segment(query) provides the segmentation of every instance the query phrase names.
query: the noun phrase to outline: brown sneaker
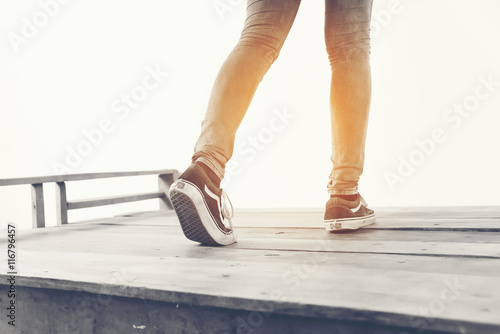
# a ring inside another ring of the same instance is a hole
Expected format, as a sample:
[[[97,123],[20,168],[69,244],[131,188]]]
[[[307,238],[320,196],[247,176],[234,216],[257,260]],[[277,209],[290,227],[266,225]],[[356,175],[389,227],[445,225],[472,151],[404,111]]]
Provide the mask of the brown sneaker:
[[[368,204],[364,200],[361,195],[357,194],[357,198],[352,201],[346,200],[336,196],[331,197],[326,204],[326,207],[324,219],[325,230],[330,231],[355,230],[375,223],[376,218],[373,210],[367,208]]]
[[[173,183],[169,190],[169,196],[174,208],[185,236],[189,239],[207,245],[228,245],[237,241],[233,230],[231,219],[233,214],[232,206],[225,192],[213,181],[217,177],[209,169],[204,167],[202,163],[195,162]],[[227,220],[228,225],[224,224]]]

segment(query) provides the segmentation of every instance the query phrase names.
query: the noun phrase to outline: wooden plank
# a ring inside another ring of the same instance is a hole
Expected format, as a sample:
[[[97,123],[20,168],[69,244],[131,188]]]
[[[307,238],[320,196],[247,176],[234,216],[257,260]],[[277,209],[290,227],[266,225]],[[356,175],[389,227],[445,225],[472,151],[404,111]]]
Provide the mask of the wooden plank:
[[[433,256],[483,257],[487,258],[500,259],[500,243],[493,244],[461,243],[454,242],[450,243],[408,242],[387,241],[381,242],[371,242],[367,241],[359,242],[355,242],[343,240],[337,240],[334,242],[327,242],[319,240],[308,240],[296,239],[292,240],[280,239],[275,239],[269,242],[269,238],[253,238],[239,241],[237,246],[228,246],[232,248],[256,249],[277,250],[296,250],[313,252],[317,251],[328,252],[345,252],[356,253],[418,255]]]
[[[376,230],[385,229],[389,230],[428,231],[471,231],[500,232],[500,219],[453,219],[449,218],[445,219],[441,219],[427,220],[415,218],[412,219],[408,218],[383,218],[379,217],[375,224],[363,228],[363,230]],[[250,217],[242,216],[239,215],[234,218],[233,223],[236,228],[253,228],[257,227],[264,228],[285,228],[308,229],[317,229],[324,230],[322,219],[312,219],[308,222],[307,220],[297,221],[282,219],[259,219],[254,216],[255,224]]]
[[[385,217],[406,217],[437,218],[460,218],[466,216],[469,218],[500,218],[500,205],[495,206],[435,206],[413,207],[386,207],[374,208],[375,211]]]
[[[500,218],[471,218],[466,215],[456,218],[437,218],[433,219],[414,217],[385,217],[381,214],[377,216],[377,223],[362,229],[365,230],[381,230],[436,231],[467,231],[500,232]],[[271,228],[319,229],[324,231],[323,222],[323,213],[311,211],[309,212],[283,212],[269,211],[261,213],[255,212],[238,211],[233,219],[234,226],[238,229]],[[179,223],[173,211],[150,211],[148,212],[132,213],[116,216],[117,217],[141,218],[140,226],[147,225],[161,225],[178,226]],[[137,222],[133,220],[115,220],[103,219],[85,223],[124,224],[133,224]]]
[[[68,210],[87,208],[92,207],[109,205],[122,203],[139,201],[164,197],[166,195],[162,192],[157,191],[155,192],[151,192],[138,194],[119,196],[106,197],[74,201],[68,201]]]
[[[147,175],[172,174],[178,173],[178,171],[174,169],[164,169],[162,170],[139,171],[119,172],[86,173],[76,174],[52,175],[48,176],[26,177],[20,178],[0,179],[0,186],[7,186],[27,184],[35,184],[51,182],[58,182],[75,181],[97,179],[108,178],[123,177]]]
[[[112,254],[124,256],[136,256],[160,258],[168,257],[185,258],[196,258],[203,259],[209,262],[215,258],[226,261],[261,261],[270,257],[274,258],[279,257],[282,261],[292,264],[296,261],[315,254],[325,260],[332,259],[345,259],[343,264],[386,271],[397,267],[401,270],[414,272],[471,274],[496,277],[500,276],[500,267],[496,265],[498,260],[485,257],[454,257],[426,256],[399,254],[396,249],[392,254],[380,253],[333,252],[323,248],[321,243],[314,251],[304,251],[297,249],[276,250],[272,247],[257,249],[241,247],[242,241],[232,247],[230,251],[226,248],[201,246],[184,238],[181,232],[170,228],[156,229],[148,233],[141,233],[135,230],[118,231],[114,226],[108,226],[106,230],[101,227],[97,230],[90,230],[54,235],[48,232],[36,239],[30,238],[23,233],[23,251],[37,252],[50,251],[66,254],[69,262],[72,257],[71,253],[106,254]],[[384,259],[376,262],[371,261],[372,258]],[[328,263],[333,266],[337,264],[336,260]],[[267,239],[265,243],[272,244]],[[144,245],[147,240],[147,246]]]
[[[471,231],[494,232],[500,232],[500,218],[471,218],[467,217],[457,218],[440,218],[432,219],[410,218],[388,218],[382,217],[377,219],[377,223],[366,228],[371,229],[408,230],[439,231]]]
[[[465,216],[471,219],[476,218],[500,218],[500,206],[438,206],[412,207],[402,206],[400,207],[371,207],[375,212],[378,217],[383,217],[387,218],[391,217],[404,218],[423,218],[427,219],[442,218],[461,218]],[[235,213],[310,213],[315,213],[320,215],[324,214],[324,208],[319,208],[237,208]]]
[[[370,233],[361,234],[357,237],[349,238],[320,231],[311,230],[310,233],[304,232],[302,237],[290,238],[288,233],[278,232],[281,234],[246,231],[237,232],[238,242],[226,248],[233,249],[266,250],[271,251],[278,250],[296,252],[319,252],[342,253],[402,255],[480,258],[500,259],[500,240],[498,233],[487,242],[482,242],[476,238],[475,242],[468,242],[464,235],[461,242],[452,240],[446,242],[438,240],[426,240],[428,235],[424,232],[419,232],[410,240],[398,240],[397,236],[383,239],[391,234],[386,232],[382,237],[370,239]],[[66,231],[54,234],[46,239],[37,241],[40,246],[29,250],[42,250],[51,244],[67,246],[72,238],[67,234],[75,233],[87,241],[78,246],[80,242],[76,239],[71,247],[76,251],[90,251],[93,246],[101,250],[100,244],[113,242],[106,247],[119,247],[120,243],[139,246],[142,241],[147,240],[149,245],[160,245],[168,242],[168,251],[175,251],[176,247],[196,246],[197,244],[184,239],[179,227],[156,229],[148,233],[143,232],[147,227],[138,227],[120,232],[117,227],[109,226],[108,230],[100,229],[98,235],[92,230],[82,228],[73,232]],[[67,239],[63,241],[54,237],[57,235]],[[441,239],[447,238],[444,235]]]
[[[364,228],[368,230],[379,229],[410,230],[435,230],[475,231],[496,232],[500,231],[500,218],[471,218],[467,216],[463,216],[458,218],[437,218],[433,219],[414,217],[386,217],[381,214],[377,216],[377,223]],[[236,228],[253,228],[257,227],[266,228],[289,228],[312,229],[324,229],[323,224],[323,212],[298,212],[294,213],[288,212],[268,212],[264,213],[246,212],[236,212],[233,222]],[[149,212],[135,215],[129,214],[130,217],[139,216],[143,217],[147,215],[151,217],[158,215],[158,220],[155,222],[154,218],[148,219],[147,224],[161,224],[178,225],[178,222],[172,213],[162,212]]]
[[[32,228],[38,228],[45,227],[44,205],[44,201],[43,184],[41,183],[31,184],[32,211]]]
[[[56,198],[56,213],[57,225],[63,225],[68,223],[68,207],[66,187],[64,182],[57,182],[55,190]]]
[[[315,251],[341,253],[365,253],[395,255],[400,254],[424,256],[487,258],[500,258],[500,233],[490,233],[474,232],[468,233],[454,232],[405,231],[363,230],[352,233],[331,233],[321,230],[315,230],[255,228],[237,230],[238,243],[227,248],[296,251],[311,252]],[[169,251],[196,244],[185,240],[179,226],[154,226],[142,225],[138,224],[134,225],[101,225],[97,228],[86,224],[72,224],[70,229],[53,229],[46,232],[43,237],[39,234],[28,231],[24,235],[25,240],[35,240],[35,247],[24,241],[29,250],[43,250],[53,244],[63,246],[71,241],[74,234],[84,238],[72,241],[72,248],[76,251],[86,251],[94,246],[101,250],[104,244],[112,247],[111,241],[119,243],[114,247],[124,244],[139,246],[141,240],[147,240],[150,246],[166,243],[170,246]],[[86,240],[79,246],[80,240]]]
[[[155,229],[148,233],[139,233],[139,229],[119,228],[112,226],[100,226],[96,231],[95,226],[88,226],[87,231],[80,227],[74,230],[71,224],[71,231],[56,234],[46,230],[66,230],[70,228],[51,228],[43,229],[44,233],[38,233],[39,237],[35,239],[23,232],[21,251],[35,252],[51,251],[66,254],[68,261],[73,257],[71,253],[92,254],[111,254],[125,256],[136,256],[158,258],[172,257],[179,258],[197,258],[210,262],[212,258],[227,261],[267,261],[274,262],[273,258],[280,258],[283,262],[293,263],[311,256],[315,252],[306,252],[298,250],[247,249],[234,246],[232,249],[201,246],[182,237],[181,232],[171,228]],[[318,248],[319,256],[332,266],[343,264],[343,265],[369,269],[387,270],[396,269],[413,272],[469,274],[498,277],[499,273],[498,261],[487,258],[419,256],[394,254],[390,256],[386,254],[356,253],[339,253],[324,251]],[[141,247],[132,246],[147,242],[147,246]]]
[[[500,218],[471,218],[465,215],[455,218],[438,218],[410,217],[386,217],[381,213],[377,215],[377,223],[369,226],[364,229],[393,229],[426,230],[450,229],[460,230],[477,230],[500,231]],[[310,228],[323,229],[323,212],[268,212],[264,213],[250,212],[240,212],[235,214],[233,221],[234,227],[271,227]]]
[[[355,243],[365,241],[374,243],[391,241],[404,242],[415,242],[438,243],[449,244],[453,243],[490,244],[500,244],[500,232],[492,232],[486,233],[479,231],[455,231],[447,230],[433,231],[411,230],[395,230],[375,229],[371,230],[363,229],[354,232],[332,233],[323,230],[307,229],[273,228],[246,228],[235,231],[240,237],[246,239],[261,238],[294,240],[298,239],[315,241],[318,240],[329,240],[332,242],[337,242],[341,240]],[[141,233],[139,225],[130,226],[130,232],[126,229],[120,232],[120,228],[115,230],[115,233]]]
[[[59,252],[66,255],[69,261],[72,257],[71,253],[113,254],[122,256],[165,257],[176,257],[199,258],[209,261],[214,258],[222,260],[262,261],[268,257],[279,257],[284,261],[292,262],[302,256],[309,256],[314,253],[309,251],[303,252],[299,248],[287,250],[273,250],[272,243],[266,239],[265,243],[271,246],[265,249],[247,249],[240,247],[241,241],[229,251],[225,248],[200,246],[184,238],[180,229],[174,229],[170,227],[150,227],[126,226],[119,227],[111,225],[91,226],[76,226],[72,224],[63,228],[51,227],[41,230],[23,232],[20,244],[20,251],[40,252],[45,251]],[[373,269],[388,270],[396,266],[402,270],[411,271],[438,272],[450,272],[464,274],[472,273],[489,276],[497,276],[500,271],[500,266],[482,266],[486,263],[496,263],[487,258],[437,257],[410,256],[394,254],[389,257],[385,254],[373,254],[367,253],[362,256],[356,253],[335,253],[323,248],[324,243],[318,243],[317,252],[333,254],[332,259],[350,259],[348,263]],[[364,260],[371,257],[383,258],[385,263],[375,262]],[[348,240],[352,243],[358,243],[360,240]],[[326,240],[333,244],[339,240]],[[382,233],[387,235],[387,231],[376,231]],[[413,232],[419,234],[423,232]]]
[[[292,251],[310,251],[321,245],[323,252],[358,252],[390,254],[402,254],[411,253],[417,255],[449,255],[469,257],[497,256],[500,242],[500,233],[464,232],[397,231],[379,230],[361,230],[354,233],[329,233],[325,231],[275,228],[238,229],[239,241],[233,248],[255,249],[254,244],[261,245],[260,248],[270,250],[280,249]],[[23,232],[23,246],[30,250],[40,250],[58,247],[63,251],[68,244],[76,251],[91,251],[94,247],[102,252],[105,247],[120,249],[121,244],[131,245],[130,254],[143,252],[137,249],[144,240],[148,240],[148,245],[154,254],[157,245],[168,244],[170,248],[166,249],[162,246],[163,251],[173,251],[197,244],[185,239],[178,224],[174,225],[152,225],[147,222],[151,219],[155,220],[159,217],[136,218],[126,217],[117,217],[107,220],[110,224],[95,225],[91,224],[74,224],[60,228],[50,228]],[[110,222],[132,221],[128,223],[115,225]],[[170,212],[169,217],[176,216]]]

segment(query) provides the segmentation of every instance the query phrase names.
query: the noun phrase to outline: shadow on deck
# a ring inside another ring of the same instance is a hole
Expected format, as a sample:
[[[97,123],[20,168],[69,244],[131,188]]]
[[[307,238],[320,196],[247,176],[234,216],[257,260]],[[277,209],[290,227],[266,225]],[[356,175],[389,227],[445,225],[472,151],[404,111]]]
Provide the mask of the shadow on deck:
[[[470,207],[466,208],[384,208],[377,210],[377,224],[353,233],[327,233],[322,227],[322,211],[271,211],[237,212],[234,221],[239,243],[226,247],[204,247],[184,239],[174,212],[166,211],[134,214],[37,230],[19,231],[17,239],[16,316],[15,332],[2,311],[1,333],[311,333],[500,333],[500,207]],[[4,311],[7,306],[7,272],[5,264],[0,272],[0,303]],[[4,234],[1,240],[2,249],[7,248]]]

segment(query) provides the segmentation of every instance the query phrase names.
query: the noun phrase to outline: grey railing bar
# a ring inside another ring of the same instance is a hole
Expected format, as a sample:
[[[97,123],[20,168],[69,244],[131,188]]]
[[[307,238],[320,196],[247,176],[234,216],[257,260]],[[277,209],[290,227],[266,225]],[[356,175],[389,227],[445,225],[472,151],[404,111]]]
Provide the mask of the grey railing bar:
[[[178,173],[178,171],[174,169],[167,169],[163,170],[138,171],[120,172],[110,172],[92,173],[70,174],[55,175],[32,177],[0,179],[0,186],[7,186],[29,184],[37,184],[53,182],[58,182],[75,181],[97,179],[107,178],[124,177],[133,176],[171,174]]]
[[[129,195],[108,197],[96,198],[86,200],[70,201],[67,202],[67,209],[69,210],[87,208],[92,207],[110,205],[138,201],[151,199],[158,198],[165,196],[165,193],[157,191],[159,192],[153,192],[137,194]]]
[[[32,209],[32,224],[33,228],[45,227],[44,204],[44,200],[43,183],[36,183],[31,185]]]
[[[174,209],[166,195],[170,186],[180,175],[176,169],[163,169],[161,170],[121,172],[109,172],[55,175],[47,176],[0,179],[0,186],[31,185],[33,228],[45,227],[44,200],[43,183],[56,183],[57,225],[63,225],[68,223],[68,210],[115,204],[158,198],[160,199],[160,209]],[[141,176],[144,175],[157,175],[158,179],[158,191],[138,194],[116,196],[103,198],[96,198],[84,200],[68,201],[65,182],[121,177]]]

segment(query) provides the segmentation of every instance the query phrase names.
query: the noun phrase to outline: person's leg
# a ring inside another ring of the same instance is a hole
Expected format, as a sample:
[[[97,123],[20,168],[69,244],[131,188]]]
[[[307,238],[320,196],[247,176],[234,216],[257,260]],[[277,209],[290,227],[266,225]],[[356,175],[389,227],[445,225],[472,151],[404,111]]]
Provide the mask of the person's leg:
[[[372,4],[372,0],[326,0],[325,17],[325,40],[332,72],[330,98],[332,142],[332,154],[331,158],[333,166],[328,187],[329,194],[356,194],[359,178],[363,171],[365,143],[371,96],[371,72],[369,60],[370,48],[370,24]]]
[[[270,67],[276,59],[293,23],[300,4],[300,0],[248,0],[247,9],[247,16],[242,33],[238,42],[223,64],[214,83],[204,121],[203,119],[201,134],[196,144],[192,162],[200,161],[208,165],[222,180],[226,162],[232,157],[235,135],[259,84]]]
[[[372,4],[372,0],[326,0],[325,7],[325,40],[332,73],[330,99],[331,116],[332,150],[331,158],[333,165],[332,171],[329,177],[328,192],[332,197],[327,204],[327,211],[325,215],[325,223],[349,219],[350,223],[355,219],[360,218],[353,226],[357,228],[358,224],[367,224],[366,217],[370,217],[370,223],[374,222],[373,211],[366,209],[366,202],[363,206],[365,210],[355,212],[346,208],[358,208],[361,201],[358,191],[358,182],[363,170],[365,144],[371,96],[371,72],[369,59],[370,51],[370,24]]]
[[[220,182],[223,177],[225,165],[232,155],[236,131],[244,116],[259,84],[271,65],[275,61],[292,25],[301,0],[248,0],[247,18],[239,41],[228,57],[220,70],[213,87],[205,118],[202,124],[202,131],[195,147],[195,152],[192,158],[193,163],[189,167],[172,185],[169,191],[169,196],[185,235],[189,239],[203,244],[220,245],[227,245],[237,241],[231,224],[232,210],[226,194],[220,187]],[[224,223],[227,219],[229,226]]]

